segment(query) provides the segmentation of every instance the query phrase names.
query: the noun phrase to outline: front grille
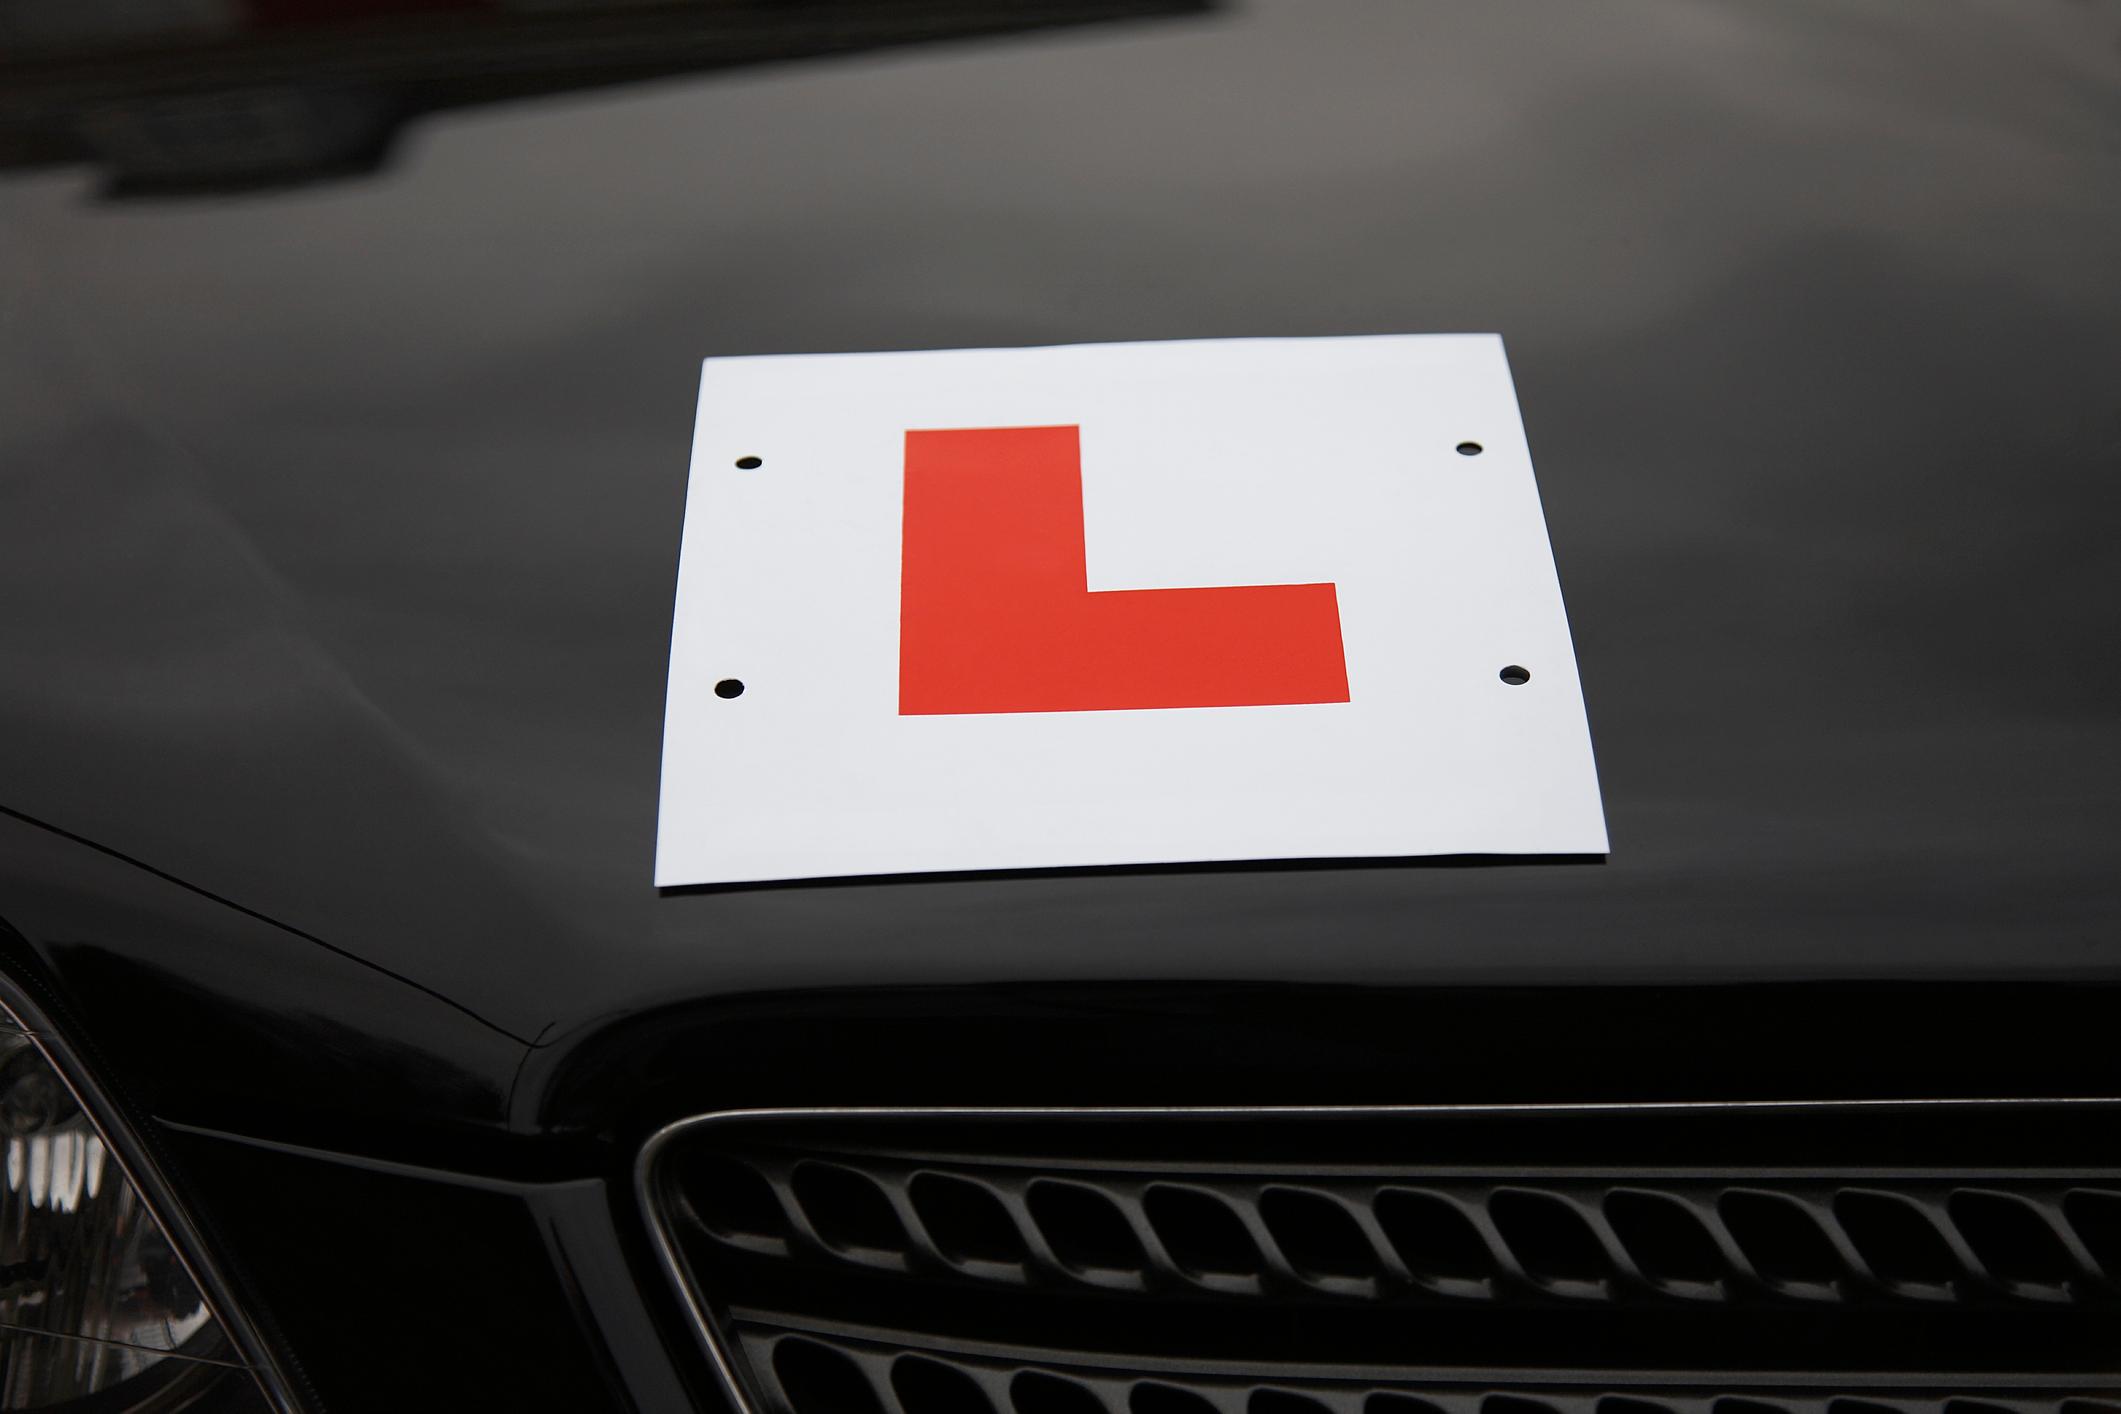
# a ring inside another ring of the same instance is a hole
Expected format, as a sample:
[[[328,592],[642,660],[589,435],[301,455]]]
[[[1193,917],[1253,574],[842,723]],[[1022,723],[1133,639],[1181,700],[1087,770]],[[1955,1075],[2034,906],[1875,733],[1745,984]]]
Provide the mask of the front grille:
[[[713,1354],[756,1414],[1588,1414],[1985,1414],[1991,1409],[2121,1413],[2121,1159],[2105,1107],[2026,1105],[1535,1111],[733,1116],[683,1126],[644,1160],[644,1195]]]

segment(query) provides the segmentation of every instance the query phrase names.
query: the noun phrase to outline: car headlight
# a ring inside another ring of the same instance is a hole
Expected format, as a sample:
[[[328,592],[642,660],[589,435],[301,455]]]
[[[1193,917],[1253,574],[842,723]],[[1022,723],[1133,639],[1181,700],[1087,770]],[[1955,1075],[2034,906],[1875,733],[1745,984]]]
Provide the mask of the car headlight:
[[[288,1408],[283,1399],[266,1399],[279,1382],[238,1344],[202,1288],[200,1274],[134,1179],[141,1162],[113,1143],[119,1121],[99,1107],[67,1052],[25,999],[0,993],[0,1409],[158,1412],[186,1407],[211,1391],[231,1408]]]

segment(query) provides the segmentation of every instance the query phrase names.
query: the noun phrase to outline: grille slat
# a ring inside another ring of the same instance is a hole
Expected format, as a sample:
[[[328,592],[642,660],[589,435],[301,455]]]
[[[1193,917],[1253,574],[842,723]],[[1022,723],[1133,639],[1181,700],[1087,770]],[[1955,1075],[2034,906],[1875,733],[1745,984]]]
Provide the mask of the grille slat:
[[[1407,1371],[1404,1383],[1288,1377],[1250,1378],[980,1356],[930,1347],[863,1341],[838,1334],[741,1323],[737,1328],[739,1348],[753,1368],[776,1372],[764,1383],[773,1414],[836,1414],[790,1395],[780,1372],[789,1368],[788,1347],[856,1369],[888,1414],[978,1414],[905,1398],[899,1372],[911,1364],[956,1370],[984,1393],[994,1414],[1050,1414],[1036,1398],[1025,1408],[1013,1394],[1021,1383],[1078,1390],[1103,1409],[1130,1414],[1135,1393],[1145,1387],[1185,1392],[1228,1414],[1294,1413],[1305,1404],[1347,1414],[1477,1414],[1511,1414],[1520,1401],[1569,1414],[1977,1414],[2004,1409],[2017,1414],[2121,1414],[2110,1385],[1986,1387],[1972,1399],[1963,1385],[1923,1385],[1882,1380],[1772,1384],[1767,1382],[1609,1384],[1452,1382]]]
[[[781,1194],[803,1258],[909,1271],[929,1269],[1000,1285],[1070,1282],[1143,1293],[1185,1287],[1220,1295],[1304,1295],[1370,1301],[1424,1296],[1489,1301],[1497,1284],[1564,1300],[1603,1301],[1656,1297],[1699,1302],[1746,1297],[1823,1303],[1862,1298],[1922,1302],[2121,1302],[2121,1286],[2069,1220],[2070,1205],[2106,1224],[2121,1223],[2099,1204],[2121,1212],[2121,1174],[2110,1189],[1993,1178],[1946,1184],[1918,1175],[1869,1174],[1847,1186],[1789,1181],[1735,1171],[1713,1180],[1631,1174],[1624,1180],[1461,1182],[1445,1188],[1363,1179],[1305,1185],[1229,1183],[1210,1175],[1102,1176],[1075,1171],[1023,1185],[972,1167],[915,1166],[842,1155],[830,1167],[866,1179],[896,1217],[896,1235],[887,1242],[833,1240],[792,1196],[789,1166],[761,1162],[749,1169]],[[1258,1281],[1207,1280],[1178,1255],[1144,1196],[1155,1186],[1205,1193],[1226,1207],[1251,1245],[1248,1264]],[[961,1260],[929,1232],[909,1194],[921,1174],[977,1192],[1015,1223],[1027,1261]],[[1386,1193],[1456,1209],[1486,1247],[1486,1270],[1439,1278],[1402,1254],[1377,1210]],[[1700,1227],[1721,1266],[1713,1274],[1675,1280],[1659,1276],[1656,1257],[1637,1252],[1608,1210],[1620,1194],[1664,1202]],[[1898,1245],[1879,1209],[1850,1213],[1847,1199],[1884,1200],[1925,1223],[1952,1267],[1928,1282],[1882,1274],[1864,1253]],[[1299,1195],[1340,1209],[1365,1252],[1362,1270],[1305,1261],[1304,1221],[1289,1207],[1276,1214],[1270,1195]],[[1495,1219],[1497,1204],[1550,1204],[1580,1228],[1580,1240],[1522,1223],[1515,1238]],[[2022,1254],[1997,1265],[1951,1216],[1955,1201],[1991,1248]],[[715,1241],[768,1251],[753,1235],[711,1231]],[[1601,1254],[1594,1270],[1569,1257],[1586,1242]],[[1132,1236],[1122,1252],[1097,1227],[1126,1229]],[[1113,1216],[1109,1223],[1082,1215],[1100,1204]],[[2040,1248],[2028,1254],[2024,1233],[2037,1233]],[[2097,1239],[2110,1249],[2115,1239],[2103,1225]]]

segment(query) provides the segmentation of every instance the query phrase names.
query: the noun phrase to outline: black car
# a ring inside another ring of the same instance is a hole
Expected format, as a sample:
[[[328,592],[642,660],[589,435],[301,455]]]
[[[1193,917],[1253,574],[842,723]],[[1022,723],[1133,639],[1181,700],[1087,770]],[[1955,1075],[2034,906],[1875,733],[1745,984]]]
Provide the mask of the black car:
[[[2112,0],[1341,0],[572,3],[0,3],[0,1409],[787,1414],[2112,1414],[2121,1404],[2121,7]],[[1612,845],[1606,854],[1164,861],[654,885],[666,684],[700,360],[741,355],[1467,331],[1504,336],[1569,616]]]

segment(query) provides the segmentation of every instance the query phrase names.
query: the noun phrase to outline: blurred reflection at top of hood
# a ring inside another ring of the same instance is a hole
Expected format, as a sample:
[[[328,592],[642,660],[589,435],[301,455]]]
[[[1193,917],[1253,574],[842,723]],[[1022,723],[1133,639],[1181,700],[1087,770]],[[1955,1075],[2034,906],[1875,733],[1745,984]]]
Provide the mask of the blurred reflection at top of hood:
[[[428,112],[680,74],[911,44],[1205,10],[1213,0],[845,0],[836,3],[762,4],[733,0],[55,0],[0,0],[0,168],[92,162],[105,172],[104,195],[133,197],[238,190],[360,175],[379,169],[406,123]]]

